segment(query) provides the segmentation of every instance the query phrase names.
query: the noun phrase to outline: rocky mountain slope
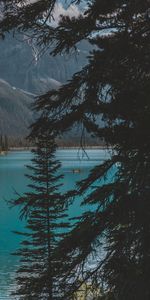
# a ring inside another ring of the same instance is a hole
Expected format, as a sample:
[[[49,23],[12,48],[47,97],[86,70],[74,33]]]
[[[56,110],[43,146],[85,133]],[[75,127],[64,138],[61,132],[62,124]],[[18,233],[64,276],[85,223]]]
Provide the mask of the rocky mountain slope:
[[[20,90],[13,87],[5,81],[1,79],[0,80],[0,132],[2,135],[6,135],[10,137],[12,136],[15,137],[22,137],[26,135],[27,134],[29,125],[33,122],[34,118],[34,117],[33,113],[31,109],[31,105],[33,102],[33,98],[32,96],[27,94]]]
[[[58,55],[55,57],[50,56],[51,49],[48,49],[45,53],[41,53],[33,41],[25,36],[16,35],[14,38],[12,34],[8,34],[4,41],[0,40],[0,77],[11,84],[11,85],[37,94],[43,92],[43,90],[41,91],[38,85],[41,79],[46,82],[49,80],[46,89],[51,88],[51,84],[57,85],[57,81],[63,83],[64,83],[72,77],[72,75],[83,67],[87,61],[87,56],[89,52],[90,47],[88,43],[84,42],[79,45],[78,51],[73,53],[68,56],[62,55]]]
[[[36,115],[32,111],[31,107],[33,103],[35,95],[33,94],[12,86],[7,82],[1,79],[0,80],[0,135],[7,136],[9,141],[9,145],[15,146],[26,145],[25,137],[29,134],[29,126],[35,121]],[[80,144],[81,133],[82,131],[80,127],[74,127],[72,130],[66,133],[62,136],[58,138],[58,142],[60,146],[76,146]],[[97,142],[94,138],[94,141],[87,133],[86,141],[88,145],[97,144]],[[59,83],[54,81],[50,81],[52,88],[58,87]],[[45,80],[43,86],[43,80],[41,80],[39,84],[41,88],[45,89]]]
[[[86,64],[88,55],[91,48],[87,42],[85,41],[79,44],[76,52],[74,52],[68,56],[62,55],[58,55],[55,57],[50,56],[51,49],[49,49],[44,53],[40,53],[40,49],[38,49],[33,41],[24,35],[16,35],[14,38],[10,32],[6,37],[4,41],[0,40],[0,134],[5,134],[11,137],[24,137],[28,132],[29,125],[33,122],[34,118],[33,112],[31,110],[31,104],[33,101],[34,95],[39,95],[44,93],[51,89],[58,89],[60,85],[70,79],[74,73],[80,70]],[[72,135],[68,138],[72,140]]]
[[[32,41],[24,36],[18,35],[14,37],[10,34],[8,34],[4,41],[0,40],[0,116],[0,133],[9,135],[10,136],[24,136],[30,123],[33,121],[33,113],[31,112],[30,105],[33,100],[33,96],[30,94],[40,95],[51,89],[57,89],[63,83],[70,79],[74,72],[76,72],[84,66],[87,60],[86,56],[88,55],[89,45],[85,42],[79,45],[78,51],[68,57],[60,55],[53,57],[49,54],[50,50],[40,56],[39,50]]]

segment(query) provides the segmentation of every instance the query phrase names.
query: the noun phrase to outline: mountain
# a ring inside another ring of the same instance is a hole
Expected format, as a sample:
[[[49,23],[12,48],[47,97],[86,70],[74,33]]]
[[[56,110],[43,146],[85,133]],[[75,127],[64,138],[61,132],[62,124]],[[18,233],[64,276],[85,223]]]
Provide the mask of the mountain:
[[[9,141],[9,145],[16,146],[22,145],[26,145],[25,137],[29,134],[29,127],[35,120],[36,116],[32,111],[31,107],[33,103],[35,94],[33,94],[12,86],[4,80],[0,79],[0,136],[3,135],[3,136],[7,135]],[[58,138],[58,144],[61,146],[76,146],[80,144],[80,140],[82,129],[77,126],[70,131]],[[99,144],[96,140],[91,138],[89,134],[86,134],[86,141],[88,145]],[[59,83],[49,79],[50,83],[59,87]],[[40,83],[41,89],[45,87],[45,80],[43,85],[43,79]]]
[[[33,122],[34,118],[34,117],[33,113],[31,109],[31,105],[33,102],[33,96],[27,94],[20,90],[13,87],[8,83],[0,78],[0,134],[9,136],[10,137],[25,137],[27,134],[29,125]]]
[[[32,111],[32,107],[31,107],[35,97],[38,95],[23,90],[10,85],[9,83],[2,79],[0,79],[0,134],[5,135],[16,137],[24,137],[28,132],[28,128],[35,119],[35,115]],[[50,88],[55,89],[59,88],[60,83],[50,78],[46,79],[42,78],[38,80],[35,79],[32,83],[35,88],[36,92],[43,93]]]
[[[10,32],[6,36],[4,41],[0,40],[0,116],[0,134],[5,134],[11,137],[19,138],[24,137],[28,134],[28,127],[34,120],[35,116],[31,110],[31,105],[36,94],[36,96],[44,93],[51,89],[58,89],[61,84],[65,83],[71,78],[73,74],[83,68],[87,61],[87,57],[91,48],[91,47],[87,41],[80,43],[76,52],[72,52],[69,56],[63,55],[58,55],[54,57],[50,55],[52,48],[50,48],[46,51],[42,52],[28,36],[16,34],[14,38]],[[73,131],[73,134],[71,133],[62,138],[68,142],[74,143],[75,135],[78,139],[78,130],[76,135]]]
[[[46,91],[51,88],[51,85],[57,86],[59,82],[64,83],[71,78],[73,74],[83,68],[87,61],[87,57],[91,48],[88,42],[84,41],[78,45],[78,50],[68,56],[64,55],[58,55],[54,57],[50,55],[52,48],[50,48],[45,52],[38,48],[32,40],[24,35],[16,34],[14,38],[11,33],[6,35],[5,41],[0,41],[0,77],[11,84],[11,85],[29,92],[38,94],[44,91],[44,90],[41,91],[38,85],[42,79],[46,84]]]
[[[43,94],[51,89],[57,89],[64,83],[71,79],[72,75],[82,69],[88,60],[89,53],[93,48],[87,41],[83,41],[77,45],[76,51],[73,51],[68,55],[61,54],[54,57],[50,55],[52,48],[41,50],[30,37],[31,31],[28,35],[16,33],[15,36],[11,33],[6,34],[4,41],[0,39],[0,119],[0,135],[7,135],[9,138],[18,143],[18,140],[23,139],[28,135],[28,129],[31,124],[35,120],[35,116],[31,109],[31,105],[34,100],[34,96]],[[76,127],[59,138],[59,144],[67,146],[68,145],[72,146],[80,144],[81,128]],[[69,14],[68,5],[65,0],[61,0],[58,4],[61,3],[59,9],[65,9]],[[88,144],[96,144],[96,140],[93,140],[88,133],[87,136],[87,140]],[[83,0],[79,8],[82,13],[86,5],[86,1]],[[71,6],[70,13],[73,14],[74,6]],[[75,13],[79,13],[78,12],[75,8]]]
[[[27,133],[27,129],[33,120],[33,113],[31,112],[30,105],[34,99],[32,94],[39,95],[44,93],[51,89],[58,89],[60,85],[70,79],[74,72],[76,72],[84,66],[87,60],[89,46],[86,41],[80,44],[77,52],[69,56],[69,58],[64,55],[57,55],[55,58],[49,55],[50,50],[40,56],[40,51],[31,39],[27,39],[26,37],[18,34],[14,38],[11,34],[7,34],[5,40],[0,42],[0,78],[2,78],[0,81],[0,132],[8,135],[23,136]]]

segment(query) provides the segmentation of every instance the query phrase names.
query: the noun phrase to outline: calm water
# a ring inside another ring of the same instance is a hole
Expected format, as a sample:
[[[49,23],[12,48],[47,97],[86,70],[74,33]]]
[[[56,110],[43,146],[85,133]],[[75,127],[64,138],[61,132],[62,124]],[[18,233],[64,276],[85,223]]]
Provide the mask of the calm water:
[[[18,262],[17,258],[11,255],[19,246],[20,238],[11,231],[20,230],[23,228],[23,223],[18,220],[18,211],[16,208],[10,209],[6,201],[15,198],[15,190],[21,194],[26,191],[27,180],[25,176],[26,171],[25,165],[30,164],[31,153],[27,151],[23,151],[21,152],[12,152],[5,156],[0,158],[0,300],[11,300],[10,293],[14,286],[14,277]],[[77,150],[70,149],[72,150],[59,150],[57,153],[57,158],[62,162],[62,172],[64,175],[62,190],[70,190],[75,184],[75,182],[85,178],[91,168],[106,159],[108,155],[105,150],[87,150],[87,155]],[[74,216],[79,215],[84,208],[80,208],[80,201],[78,198],[69,211],[70,216]],[[77,168],[80,168],[81,172],[79,173],[73,173],[73,169]]]

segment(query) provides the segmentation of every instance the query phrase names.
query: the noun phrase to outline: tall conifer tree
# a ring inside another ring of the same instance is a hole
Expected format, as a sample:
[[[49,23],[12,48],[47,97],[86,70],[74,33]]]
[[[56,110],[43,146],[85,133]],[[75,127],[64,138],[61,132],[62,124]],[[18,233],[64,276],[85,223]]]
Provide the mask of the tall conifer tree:
[[[53,135],[48,135],[44,133],[38,137],[36,143],[36,149],[32,150],[33,156],[31,166],[28,166],[29,172],[27,176],[31,182],[28,184],[29,190],[23,197],[20,197],[14,201],[14,205],[21,205],[21,216],[27,217],[26,229],[24,233],[19,233],[24,237],[21,248],[15,254],[20,256],[20,266],[17,272],[17,288],[13,295],[17,296],[17,299],[38,299],[45,300],[62,299],[63,292],[60,287],[60,285],[62,274],[59,274],[59,267],[61,259],[56,253],[57,246],[61,239],[63,238],[68,227],[67,219],[65,197],[61,194],[59,189],[61,185],[60,181],[62,177],[59,172],[60,164],[55,158],[55,153],[56,147]]]

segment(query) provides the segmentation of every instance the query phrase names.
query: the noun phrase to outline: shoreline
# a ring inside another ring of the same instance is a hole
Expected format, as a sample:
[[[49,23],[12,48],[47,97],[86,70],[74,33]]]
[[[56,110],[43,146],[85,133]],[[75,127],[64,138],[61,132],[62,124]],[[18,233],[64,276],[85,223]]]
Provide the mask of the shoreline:
[[[100,145],[102,146],[85,146],[83,149],[79,146],[62,146],[64,147],[60,146],[59,145],[58,150],[70,150],[68,149],[73,150],[73,149],[82,150],[105,150],[110,149],[110,147],[104,146]],[[8,151],[8,152],[15,151],[32,151],[30,150],[35,149],[35,147],[10,147]],[[1,152],[0,154],[2,155]]]
[[[0,156],[5,156],[8,152],[10,150],[5,151],[7,150],[2,150],[4,151],[0,151]]]

